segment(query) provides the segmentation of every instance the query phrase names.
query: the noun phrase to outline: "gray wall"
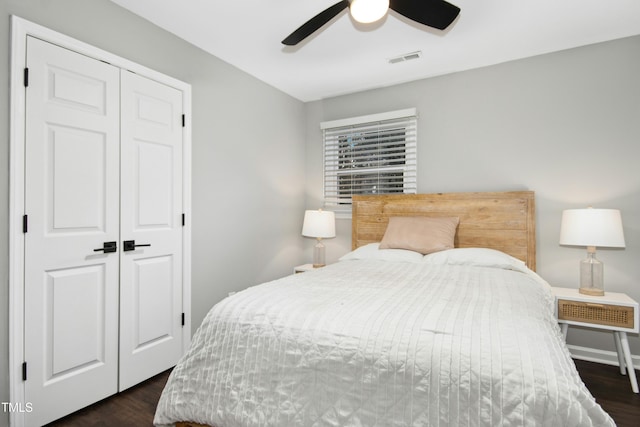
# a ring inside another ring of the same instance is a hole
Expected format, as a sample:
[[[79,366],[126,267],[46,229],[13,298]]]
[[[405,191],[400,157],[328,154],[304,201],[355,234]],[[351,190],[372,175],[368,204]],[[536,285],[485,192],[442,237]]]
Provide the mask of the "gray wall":
[[[418,145],[418,192],[490,191],[527,189],[536,191],[538,271],[551,285],[578,288],[579,260],[586,257],[586,249],[558,246],[561,213],[563,209],[584,207],[617,208],[622,212],[626,246],[625,250],[599,249],[598,256],[605,264],[605,289],[611,291],[624,292],[640,302],[640,173],[638,169],[640,153],[640,37],[638,36],[487,67],[307,104],[307,207],[321,206],[322,193],[322,138],[319,122],[416,106],[419,114]],[[612,334],[570,328],[568,338],[570,344],[614,351]],[[334,260],[350,249],[350,220],[338,220],[337,238],[325,241],[328,261]],[[640,339],[635,335],[629,337],[632,353],[640,356]]]
[[[8,376],[8,225],[9,79],[10,15],[14,14],[191,84],[193,99],[193,168],[192,319],[194,328],[198,326],[209,308],[232,291],[289,274],[294,266],[301,263],[303,242],[300,232],[304,207],[304,148],[305,127],[304,104],[265,84],[106,0],[1,0],[0,5],[0,55],[4,64],[0,69],[0,129],[0,273],[0,402],[9,401]],[[8,415],[0,411],[0,426],[7,425]]]

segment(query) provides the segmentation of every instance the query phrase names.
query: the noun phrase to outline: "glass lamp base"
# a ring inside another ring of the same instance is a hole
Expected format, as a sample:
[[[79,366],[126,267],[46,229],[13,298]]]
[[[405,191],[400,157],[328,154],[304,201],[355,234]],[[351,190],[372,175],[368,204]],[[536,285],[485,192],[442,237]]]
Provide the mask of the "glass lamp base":
[[[604,296],[605,294],[604,290],[595,288],[579,288],[579,293],[594,296]]]
[[[579,293],[595,296],[605,296],[603,281],[603,263],[595,258],[595,248],[588,247],[587,258],[580,262],[580,286]]]
[[[318,242],[317,243],[314,247],[313,258],[313,267],[316,268],[323,267],[326,265],[325,260],[325,247],[322,243],[320,238],[318,238]]]

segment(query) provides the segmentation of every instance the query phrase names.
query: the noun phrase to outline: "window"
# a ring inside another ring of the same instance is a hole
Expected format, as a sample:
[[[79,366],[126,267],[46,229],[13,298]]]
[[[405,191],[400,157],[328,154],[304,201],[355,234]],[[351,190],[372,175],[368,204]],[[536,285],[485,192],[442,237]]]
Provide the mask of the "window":
[[[324,139],[324,199],[326,207],[338,210],[350,209],[352,195],[369,194],[416,193],[417,151],[417,118],[415,108],[386,113],[321,123]]]

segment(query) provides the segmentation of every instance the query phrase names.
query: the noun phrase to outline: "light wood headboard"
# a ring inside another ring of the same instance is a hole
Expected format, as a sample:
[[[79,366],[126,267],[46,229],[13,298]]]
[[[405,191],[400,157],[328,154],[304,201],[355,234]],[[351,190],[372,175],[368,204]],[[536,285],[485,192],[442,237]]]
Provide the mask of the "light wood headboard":
[[[536,265],[535,207],[534,191],[516,191],[512,192],[445,193],[427,194],[406,194],[353,196],[352,217],[352,249],[366,244],[381,241],[387,226],[389,216],[399,216],[459,217],[459,223],[455,238],[455,247],[483,247],[500,250],[525,262],[530,269],[535,271]]]

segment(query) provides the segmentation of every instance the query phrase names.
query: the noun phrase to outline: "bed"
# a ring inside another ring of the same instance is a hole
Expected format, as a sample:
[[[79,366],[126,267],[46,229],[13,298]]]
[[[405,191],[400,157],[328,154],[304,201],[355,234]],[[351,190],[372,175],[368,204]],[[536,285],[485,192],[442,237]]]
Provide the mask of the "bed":
[[[553,299],[548,284],[535,273],[535,205],[533,192],[462,193],[353,197],[352,250],[332,265],[245,289],[213,306],[195,335],[190,349],[172,372],[158,404],[154,422],[158,426],[212,426],[217,427],[296,426],[613,426],[613,421],[594,400],[580,379],[555,321]],[[446,248],[435,238],[437,250],[404,246],[416,233],[401,236],[393,231],[409,225],[411,230],[449,230]]]

